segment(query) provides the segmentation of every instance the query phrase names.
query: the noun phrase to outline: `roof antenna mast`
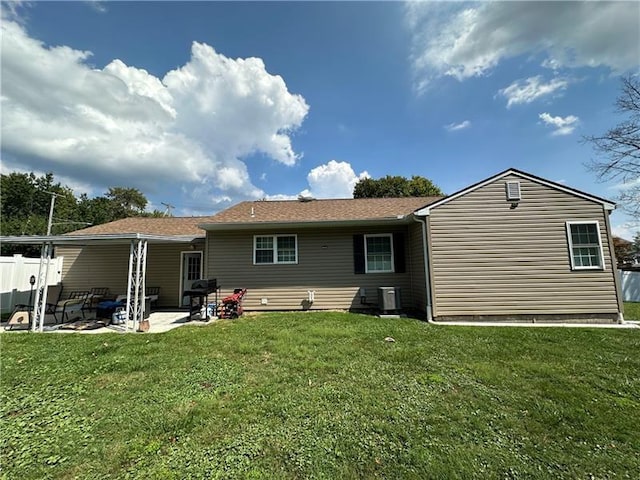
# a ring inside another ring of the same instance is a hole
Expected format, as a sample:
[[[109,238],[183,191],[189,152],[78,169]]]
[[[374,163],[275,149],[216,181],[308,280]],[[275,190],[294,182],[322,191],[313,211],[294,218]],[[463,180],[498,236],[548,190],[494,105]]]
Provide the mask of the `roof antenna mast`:
[[[172,209],[174,209],[176,207],[168,203],[162,202],[160,203],[166,207],[166,209],[164,213],[165,216],[172,217]]]

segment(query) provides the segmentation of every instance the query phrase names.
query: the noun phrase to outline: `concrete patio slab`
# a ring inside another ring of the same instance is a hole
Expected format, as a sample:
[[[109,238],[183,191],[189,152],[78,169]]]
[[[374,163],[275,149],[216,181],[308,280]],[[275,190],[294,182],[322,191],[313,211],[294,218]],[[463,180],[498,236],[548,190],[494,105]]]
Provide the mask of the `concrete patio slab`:
[[[97,334],[106,333],[142,333],[133,331],[132,323],[129,323],[129,328],[125,331],[125,325],[113,325],[99,326],[103,319],[87,318],[77,318],[63,324],[56,324],[53,319],[46,318],[43,332],[68,333]],[[213,318],[208,321],[194,320],[189,320],[189,313],[184,311],[162,311],[152,313],[149,317],[149,331],[144,333],[162,333],[185,325],[198,326],[205,326],[219,320]],[[17,331],[27,332],[27,330],[14,330]]]

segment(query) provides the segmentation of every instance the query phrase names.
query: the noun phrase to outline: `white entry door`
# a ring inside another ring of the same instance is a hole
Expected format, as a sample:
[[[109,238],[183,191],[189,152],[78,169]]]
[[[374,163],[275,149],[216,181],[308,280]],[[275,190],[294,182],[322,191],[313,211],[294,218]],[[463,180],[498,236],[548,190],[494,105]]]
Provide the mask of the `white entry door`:
[[[183,291],[189,289],[194,281],[202,278],[202,252],[181,252],[182,257],[181,268],[182,273],[181,284],[181,296]],[[189,298],[188,297],[180,299],[183,306],[188,306]]]

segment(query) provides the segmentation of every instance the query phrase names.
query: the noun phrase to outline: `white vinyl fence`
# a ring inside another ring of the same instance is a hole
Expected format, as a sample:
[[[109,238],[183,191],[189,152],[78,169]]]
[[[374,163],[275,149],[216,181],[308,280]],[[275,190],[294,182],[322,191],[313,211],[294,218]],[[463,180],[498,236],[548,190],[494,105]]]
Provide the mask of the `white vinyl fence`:
[[[640,302],[640,271],[636,271],[620,270],[621,287],[623,299],[624,301],[635,302]]]
[[[0,257],[0,309],[3,313],[12,311],[16,304],[28,304],[31,290],[29,279],[33,274],[37,278],[40,262],[40,258],[27,258],[19,254],[9,257]],[[61,282],[61,278],[63,262],[63,257],[59,257],[49,260],[51,261],[48,274],[47,285],[55,285]]]

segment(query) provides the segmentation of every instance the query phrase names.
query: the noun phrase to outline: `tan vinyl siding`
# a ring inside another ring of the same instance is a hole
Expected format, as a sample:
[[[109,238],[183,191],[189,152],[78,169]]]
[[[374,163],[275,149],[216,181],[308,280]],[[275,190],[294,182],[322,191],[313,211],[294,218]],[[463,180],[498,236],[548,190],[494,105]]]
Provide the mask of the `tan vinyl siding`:
[[[62,275],[63,291],[80,290],[86,290],[95,287],[108,287],[112,295],[125,294],[127,289],[129,261],[129,245],[105,245],[90,245],[81,248],[73,247],[56,247],[56,255],[65,257]],[[158,303],[158,307],[175,307],[179,306],[180,288],[180,251],[192,251],[189,244],[148,244],[146,285],[150,287],[160,286],[160,292]]]
[[[158,303],[159,307],[176,307],[180,305],[181,295],[181,252],[191,252],[202,251],[201,247],[191,251],[189,244],[164,244],[160,245],[149,245],[147,264],[147,286],[160,286],[160,295]],[[204,257],[203,259],[203,271],[204,269]]]
[[[434,316],[487,315],[617,313],[618,307],[607,231],[606,212],[602,205],[512,174],[432,209],[430,217],[431,249],[434,301]],[[605,270],[571,270],[570,256],[566,227],[566,221],[598,221],[604,256]],[[510,180],[521,181],[522,199],[514,209],[506,200],[505,182]]]
[[[353,234],[364,234],[404,232],[406,246],[408,247],[406,226],[382,228],[367,228],[356,231],[344,228],[304,229],[245,231],[216,231],[207,233],[207,269],[210,277],[217,279],[224,295],[231,293],[234,288],[248,288],[243,307],[249,310],[334,309],[367,308],[361,304],[358,292],[360,287],[366,288],[368,301],[377,302],[377,287],[390,286],[402,289],[402,302],[407,307],[412,307],[414,302],[411,294],[410,249],[406,248],[406,273],[382,273],[354,274]],[[298,264],[282,265],[253,265],[253,234],[296,234],[298,245]],[[315,290],[315,301],[310,306],[307,302],[308,290]],[[267,305],[260,304],[263,298],[267,299]]]
[[[427,309],[426,282],[424,255],[423,230],[421,224],[415,223],[409,226],[408,247],[410,261],[409,270],[411,277],[411,290],[413,297],[413,308],[425,313]]]
[[[107,287],[113,295],[126,293],[127,285],[129,250],[129,245],[103,245],[101,246],[69,247],[56,247],[56,255],[64,256],[65,260],[62,275],[63,293],[75,290],[88,290],[94,287]]]

